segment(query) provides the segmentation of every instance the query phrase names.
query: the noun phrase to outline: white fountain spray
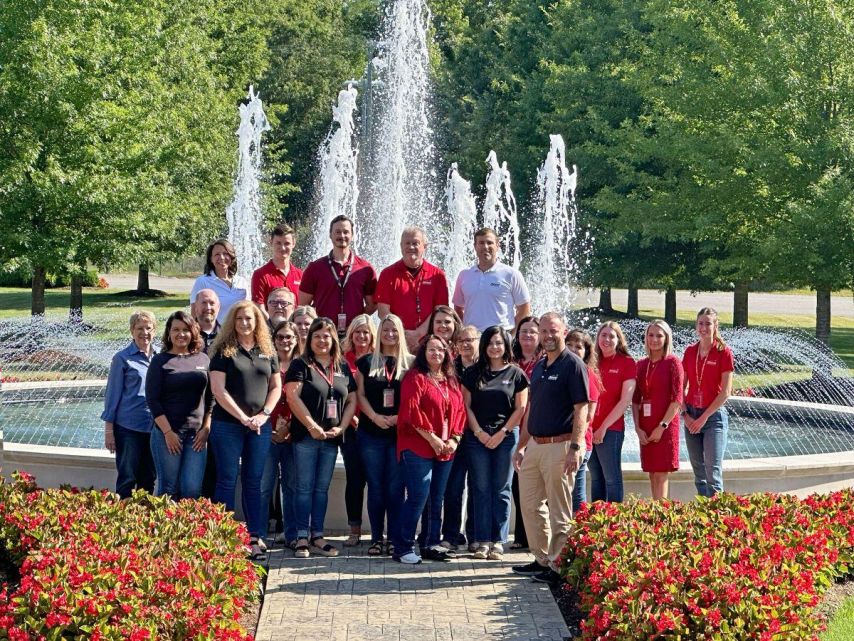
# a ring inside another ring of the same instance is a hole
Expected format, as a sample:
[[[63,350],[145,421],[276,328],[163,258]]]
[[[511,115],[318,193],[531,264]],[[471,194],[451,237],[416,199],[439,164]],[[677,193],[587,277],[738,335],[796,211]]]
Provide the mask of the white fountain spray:
[[[477,224],[477,209],[475,200],[471,192],[470,182],[466,180],[459,174],[457,163],[452,163],[451,167],[448,172],[445,195],[452,226],[448,243],[445,264],[445,269],[452,295],[457,276],[463,270],[475,263],[475,255],[473,245],[473,237]]]
[[[333,124],[318,153],[319,167],[319,190],[318,215],[315,220],[311,259],[328,253],[331,248],[329,237],[329,225],[334,217],[341,214],[348,215],[357,226],[357,205],[359,194],[357,169],[358,165],[358,150],[354,136],[357,90],[351,86],[339,92],[337,104],[333,108]],[[358,234],[355,239],[356,244],[359,240]]]
[[[511,178],[506,162],[499,165],[496,152],[492,150],[485,161],[491,166],[486,179],[486,192],[483,208],[483,225],[492,228],[498,233],[503,260],[518,270],[521,263],[520,232],[516,202],[511,186]]]
[[[226,212],[228,228],[228,239],[234,246],[239,259],[238,264],[238,274],[249,279],[254,271],[263,264],[264,237],[262,232],[263,218],[260,195],[260,181],[262,161],[261,140],[263,133],[270,129],[260,97],[254,93],[254,86],[249,87],[248,102],[239,106],[240,124],[237,131],[238,143],[238,168],[234,183],[234,197]]]
[[[535,308],[533,312],[540,314],[549,311],[567,311],[577,296],[572,284],[572,277],[577,271],[582,250],[578,247],[575,193],[577,182],[577,167],[571,173],[566,165],[564,140],[561,135],[550,135],[550,151],[538,172],[538,189],[537,202],[532,221],[532,243],[527,278]]]
[[[378,48],[381,61],[377,68],[381,83],[377,89],[378,118],[375,177],[371,186],[371,199],[362,219],[361,229],[357,231],[357,238],[361,236],[361,253],[375,265],[382,266],[390,264],[399,258],[398,241],[405,224],[417,224],[426,229],[431,245],[443,254],[445,233],[438,220],[434,199],[436,194],[435,157],[429,107],[430,92],[427,36],[431,18],[425,0],[397,0],[388,4],[385,32]]]

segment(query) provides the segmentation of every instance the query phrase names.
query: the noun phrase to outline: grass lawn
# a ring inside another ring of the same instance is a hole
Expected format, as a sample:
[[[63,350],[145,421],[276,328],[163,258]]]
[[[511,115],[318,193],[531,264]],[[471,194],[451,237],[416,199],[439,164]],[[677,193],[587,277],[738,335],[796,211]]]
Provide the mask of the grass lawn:
[[[162,298],[146,298],[136,299],[118,295],[120,290],[108,289],[85,288],[83,295],[83,316],[85,321],[87,311],[97,310],[98,317],[115,316],[116,320],[122,319],[126,321],[131,310],[140,308],[152,311],[159,317],[188,306],[187,296],[183,294],[170,294]],[[25,316],[30,313],[31,299],[30,289],[20,288],[0,288],[0,319],[5,319]],[[69,290],[65,288],[46,290],[45,294],[46,314],[52,316],[67,314],[69,301]]]
[[[821,641],[851,641],[854,637],[854,598],[849,598],[836,613],[828,624],[828,630],[821,637]]]

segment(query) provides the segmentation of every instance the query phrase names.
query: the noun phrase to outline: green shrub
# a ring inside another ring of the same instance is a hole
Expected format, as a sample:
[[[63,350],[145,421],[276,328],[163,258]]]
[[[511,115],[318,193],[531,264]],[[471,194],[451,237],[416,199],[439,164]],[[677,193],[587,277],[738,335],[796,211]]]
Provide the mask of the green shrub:
[[[11,270],[0,270],[0,287],[12,287],[27,288],[31,287],[33,273],[31,268],[27,266],[19,266]],[[71,283],[71,276],[68,272],[59,274],[49,273],[46,276],[46,288],[68,287]],[[83,287],[97,287],[99,284],[99,278],[97,270],[93,269],[89,269],[84,272],[83,283]]]

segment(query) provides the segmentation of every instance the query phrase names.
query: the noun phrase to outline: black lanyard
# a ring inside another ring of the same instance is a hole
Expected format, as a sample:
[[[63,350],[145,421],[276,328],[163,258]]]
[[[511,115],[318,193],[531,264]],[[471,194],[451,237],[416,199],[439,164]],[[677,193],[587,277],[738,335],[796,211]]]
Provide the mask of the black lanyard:
[[[353,252],[351,250],[348,262],[343,263],[344,273],[343,283],[334,265],[334,262],[332,258],[332,251],[328,256],[328,263],[333,276],[339,289],[339,293],[340,313],[344,314],[344,294],[347,283],[351,275],[355,257]]]

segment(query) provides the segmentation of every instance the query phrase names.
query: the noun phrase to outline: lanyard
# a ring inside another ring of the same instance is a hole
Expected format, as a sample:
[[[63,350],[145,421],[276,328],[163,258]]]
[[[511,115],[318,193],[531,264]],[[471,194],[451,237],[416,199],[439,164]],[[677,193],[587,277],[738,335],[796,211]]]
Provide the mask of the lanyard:
[[[700,345],[698,342],[695,363],[695,374],[697,382],[697,392],[700,392],[702,389],[702,382],[706,365],[709,357],[711,353],[711,349],[703,360],[702,370],[699,366],[700,356]]]
[[[449,398],[449,392],[446,385],[443,386],[438,383],[435,378],[428,374],[429,379],[440,392],[445,402],[445,405],[447,405]]]
[[[351,275],[354,261],[354,254],[351,250],[348,261],[347,260],[343,265],[345,273],[343,283],[334,265],[331,251],[327,258],[329,266],[333,276],[339,289],[340,313],[344,313],[344,294],[347,283]]]
[[[645,381],[643,399],[650,399],[650,377],[661,361],[657,361],[654,363],[650,360],[647,361],[647,366],[644,377],[644,383]]]
[[[385,377],[390,388],[392,386],[392,382],[394,378],[395,367],[393,366],[389,372],[389,360],[386,360],[384,367]]]
[[[315,363],[312,363],[312,366],[319,375],[328,383],[330,390],[330,397],[334,399],[334,365],[330,363],[330,373],[328,377],[325,371]]]
[[[421,307],[420,290],[424,277],[424,265],[422,264],[418,271],[418,273],[415,282],[415,302],[417,318],[417,324],[420,325],[422,321],[421,312]]]

